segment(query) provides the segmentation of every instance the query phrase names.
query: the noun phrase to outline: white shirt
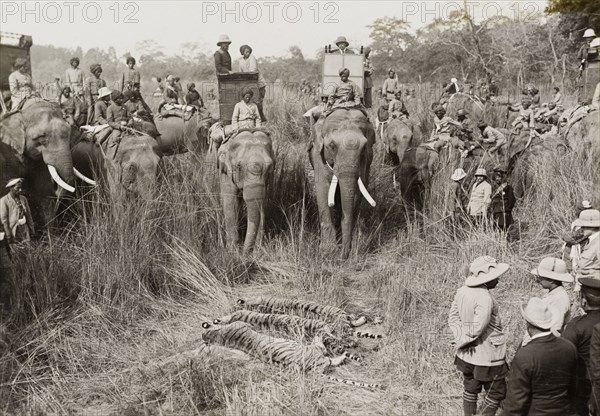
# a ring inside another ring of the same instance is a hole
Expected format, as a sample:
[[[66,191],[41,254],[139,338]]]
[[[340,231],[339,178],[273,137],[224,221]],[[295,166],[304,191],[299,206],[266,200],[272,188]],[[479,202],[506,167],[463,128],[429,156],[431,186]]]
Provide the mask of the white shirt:
[[[570,300],[568,294],[563,286],[559,286],[552,290],[542,297],[548,307],[552,312],[553,315],[551,331],[555,332],[559,332],[561,331],[569,313],[570,307]]]
[[[546,331],[548,332],[543,332],[535,334],[535,335],[530,338],[530,341],[534,339],[544,337],[549,335],[553,333],[550,331]]]

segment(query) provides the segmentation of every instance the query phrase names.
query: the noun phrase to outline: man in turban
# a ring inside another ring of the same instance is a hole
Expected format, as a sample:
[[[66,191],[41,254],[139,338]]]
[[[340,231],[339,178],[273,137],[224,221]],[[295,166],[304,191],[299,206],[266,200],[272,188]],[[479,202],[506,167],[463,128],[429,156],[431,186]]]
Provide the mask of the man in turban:
[[[78,96],[83,90],[84,80],[84,76],[83,71],[79,68],[80,60],[77,56],[70,59],[70,68],[66,69],[64,82],[66,86],[69,86],[73,95]]]
[[[92,124],[95,119],[94,112],[95,108],[95,104],[99,97],[99,89],[107,86],[106,81],[101,78],[102,68],[100,64],[92,64],[90,67],[90,71],[92,75],[86,78],[84,84],[84,89],[85,93],[86,103],[88,107],[88,124]]]
[[[341,68],[338,73],[340,77],[340,82],[329,96],[327,102],[327,109],[324,115],[327,116],[336,108],[357,108],[364,112],[364,108],[361,103],[362,93],[358,85],[349,79],[350,73],[349,69],[345,68]]]
[[[33,94],[33,90],[31,77],[28,72],[27,60],[23,58],[17,58],[15,61],[13,66],[15,70],[8,77],[12,105],[11,110],[16,110],[21,102]]]

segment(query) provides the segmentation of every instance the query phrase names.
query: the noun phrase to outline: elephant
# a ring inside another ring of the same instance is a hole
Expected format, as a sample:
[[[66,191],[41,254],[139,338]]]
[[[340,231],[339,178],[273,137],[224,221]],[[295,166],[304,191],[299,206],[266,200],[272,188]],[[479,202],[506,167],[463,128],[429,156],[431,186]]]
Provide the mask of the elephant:
[[[75,130],[71,152],[74,166],[86,175],[92,175],[107,181],[111,198],[120,198],[124,195],[134,195],[146,200],[153,199],[162,154],[156,140],[146,134],[132,132],[126,133],[122,131],[120,143],[117,144],[109,139],[101,146],[97,143],[79,139],[79,134]]]
[[[438,166],[438,153],[430,147],[421,146],[422,138],[420,127],[412,121],[403,119],[392,119],[383,133],[383,140],[386,153],[386,159],[397,168],[393,178],[395,188],[397,178],[400,178],[400,189],[405,202],[421,210],[425,190]]]
[[[59,200],[66,192],[74,193],[75,175],[93,183],[93,181],[74,169],[70,149],[70,125],[63,119],[63,115],[58,105],[38,98],[31,98],[25,102],[20,110],[3,115],[0,122],[0,197],[7,192],[5,186],[9,179],[16,177],[24,178],[24,190],[29,202],[37,229],[44,228],[56,214]],[[58,185],[56,189],[54,183]]]
[[[208,130],[213,123],[212,119],[207,111],[199,111],[192,115],[188,121],[184,119],[176,116],[164,117],[159,115],[154,118],[154,123],[159,134],[156,138],[161,152],[165,155],[170,155],[184,153],[189,150],[202,151],[206,151],[208,147]],[[151,133],[146,130],[142,130],[149,134]]]
[[[580,147],[583,151],[588,152],[592,149],[598,152],[598,141],[597,139],[600,133],[600,112],[596,110],[587,114],[580,120],[574,123],[570,128],[566,129],[565,138],[573,147]]]
[[[325,118],[321,117],[312,127],[312,143],[309,149],[309,160],[314,170],[316,193],[319,215],[322,245],[335,244],[337,239],[337,234],[332,217],[338,185],[341,209],[342,258],[347,258],[350,254],[355,218],[359,200],[357,191],[359,191],[371,205],[375,207],[375,202],[367,190],[370,167],[373,157],[373,147],[375,140],[375,131],[373,126],[366,116],[358,109],[338,109]]]
[[[224,214],[227,243],[230,247],[235,247],[238,242],[239,198],[240,191],[246,205],[247,213],[247,228],[243,248],[243,254],[247,255],[251,253],[257,243],[262,237],[264,226],[264,205],[266,197],[266,182],[274,167],[274,158],[271,139],[267,132],[256,130],[242,130],[235,136],[222,144],[218,150],[217,168],[220,173],[221,200]]]

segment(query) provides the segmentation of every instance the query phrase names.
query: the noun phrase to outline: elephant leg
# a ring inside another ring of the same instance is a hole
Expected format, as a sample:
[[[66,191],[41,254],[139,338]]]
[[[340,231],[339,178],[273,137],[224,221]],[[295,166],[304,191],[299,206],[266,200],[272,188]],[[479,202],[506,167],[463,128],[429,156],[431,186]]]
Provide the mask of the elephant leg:
[[[221,198],[225,222],[226,239],[228,247],[232,248],[236,246],[238,242],[238,231],[239,209],[238,189],[232,181],[231,177],[226,174],[221,174]]]
[[[332,174],[325,172],[325,167],[321,165],[318,157],[314,158],[315,164],[315,181],[317,202],[319,211],[319,216],[321,235],[321,244],[328,245],[333,245],[336,241],[336,234],[332,219],[330,207],[328,205],[328,195]]]

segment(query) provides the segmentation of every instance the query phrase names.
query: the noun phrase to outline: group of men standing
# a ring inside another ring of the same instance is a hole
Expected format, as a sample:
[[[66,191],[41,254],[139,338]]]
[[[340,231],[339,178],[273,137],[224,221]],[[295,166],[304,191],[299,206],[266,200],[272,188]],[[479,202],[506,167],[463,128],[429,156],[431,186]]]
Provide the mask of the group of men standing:
[[[456,348],[455,365],[463,375],[463,415],[495,415],[502,404],[502,415],[573,415],[584,416],[600,414],[600,265],[598,254],[600,243],[600,211],[589,208],[582,211],[574,224],[580,238],[569,243],[579,245],[579,255],[575,258],[573,271],[569,273],[567,263],[561,259],[552,257],[543,258],[529,274],[547,293],[540,298],[534,296],[521,310],[526,329],[509,368],[506,353],[506,336],[501,323],[499,306],[491,293],[511,266],[488,256],[479,257],[471,263],[465,283],[457,292],[452,303],[448,321],[452,337],[451,343]],[[577,298],[572,305],[565,284],[574,283],[574,291]],[[485,389],[485,397],[478,411],[478,395]]]

